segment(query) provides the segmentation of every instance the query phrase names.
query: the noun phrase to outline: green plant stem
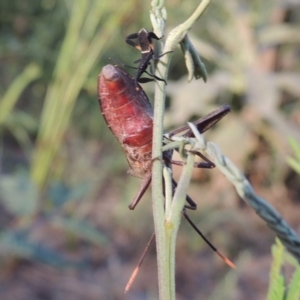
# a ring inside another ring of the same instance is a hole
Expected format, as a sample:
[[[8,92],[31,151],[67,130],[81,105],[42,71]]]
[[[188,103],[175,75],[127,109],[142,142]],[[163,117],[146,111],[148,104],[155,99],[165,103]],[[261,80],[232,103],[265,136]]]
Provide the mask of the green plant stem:
[[[193,24],[205,11],[209,4],[210,4],[211,0],[203,0],[199,5],[193,14],[192,14],[190,18],[188,19],[183,23],[179,25],[170,32],[169,37],[166,41],[164,49],[164,52],[170,51],[174,50],[176,45],[180,43],[184,38]]]
[[[164,300],[171,300],[169,265],[169,261],[164,226],[165,215],[164,210],[164,202],[162,178],[162,147],[163,125],[163,117],[165,105],[165,84],[157,80],[155,86],[154,109],[153,140],[152,155],[154,159],[152,167],[152,200],[154,224],[155,229],[157,257],[159,294],[159,299]],[[151,2],[152,8],[150,15],[154,31],[158,36],[162,36],[164,33],[164,19],[162,11],[163,11],[164,1],[154,0]],[[156,67],[156,73],[160,73],[161,78],[167,78],[168,69],[169,55],[165,55],[158,63]]]
[[[165,191],[165,215],[167,216],[169,213],[171,208],[172,200],[172,189],[173,191],[172,182],[172,173],[170,169],[166,166],[163,167],[163,172]]]
[[[184,166],[174,195],[171,207],[170,212],[166,219],[166,222],[174,224],[174,230],[178,230],[181,218],[181,212],[184,206],[188,188],[190,183],[191,178],[194,167],[194,154],[188,153],[186,164]]]
[[[165,228],[165,219],[162,177],[162,148],[163,126],[163,117],[165,106],[165,84],[160,81],[156,81],[155,87],[154,108],[153,143],[152,154],[154,159],[152,169],[152,196],[153,214],[156,238],[158,273],[159,295],[159,299],[164,300],[175,299],[175,244],[177,231],[172,229],[173,225],[169,223]],[[177,45],[184,37],[191,26],[201,15],[209,4],[210,0],[203,0],[191,17],[185,22],[174,29],[167,38],[163,53],[174,50]],[[154,30],[158,36],[162,36],[164,32],[164,24],[166,13],[164,7],[164,1],[152,1],[152,10],[150,14],[151,19]],[[167,79],[167,75],[171,57],[172,54],[167,54],[160,59],[156,67],[156,76]],[[179,220],[175,228],[179,226]]]
[[[186,164],[183,168],[174,197],[172,203],[169,215],[167,216],[165,224],[166,238],[167,251],[169,252],[168,256],[169,260],[170,280],[172,297],[171,299],[175,299],[175,264],[176,244],[176,240],[179,227],[181,219],[181,212],[184,206],[185,201],[192,174],[194,167],[194,154],[188,154],[188,156]]]
[[[161,150],[162,146],[163,124],[163,115],[165,103],[165,87],[163,83],[157,81],[155,89],[154,116],[153,141],[153,158],[160,158],[153,161],[152,174],[152,197],[153,213],[156,237],[158,271],[159,291],[159,299],[168,300],[173,298],[170,297],[169,266],[169,261],[165,235],[164,224],[165,217],[164,212],[164,202],[162,178],[162,157]],[[167,69],[163,65],[160,69],[162,75],[167,73]]]

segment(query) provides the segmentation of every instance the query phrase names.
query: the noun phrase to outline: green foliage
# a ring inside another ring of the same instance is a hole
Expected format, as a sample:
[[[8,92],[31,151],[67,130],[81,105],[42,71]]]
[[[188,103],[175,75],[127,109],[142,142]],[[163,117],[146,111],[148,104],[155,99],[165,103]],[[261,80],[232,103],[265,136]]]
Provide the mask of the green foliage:
[[[279,240],[277,240],[275,245],[272,246],[273,263],[272,264],[270,274],[270,282],[267,300],[275,300],[284,299],[284,294],[285,288],[284,283],[284,278],[282,274],[281,273],[281,269],[283,262],[284,247]]]
[[[276,243],[272,247],[272,252],[273,260],[270,273],[269,291],[268,292],[267,300],[299,300],[300,294],[300,266],[298,263],[295,269],[293,276],[287,288],[286,286],[286,279],[282,273],[282,268],[285,261],[284,251],[284,247],[280,241],[276,238]]]
[[[294,153],[295,158],[291,157],[288,157],[287,161],[288,163],[294,170],[296,172],[299,174],[300,174],[300,146],[298,142],[294,139],[293,138],[289,138],[289,142],[292,149]]]
[[[17,102],[20,98],[21,95],[31,82],[35,80],[41,76],[41,70],[39,66],[34,63],[29,63],[25,68],[15,79],[11,84],[4,94],[4,96],[0,95],[1,100],[0,103],[0,134],[5,129],[9,130],[15,138],[24,148],[28,148],[30,142],[29,133],[36,129],[37,125],[30,115],[24,112],[15,109]]]
[[[9,115],[12,111],[18,100],[21,94],[30,82],[38,78],[41,74],[41,69],[37,65],[32,63],[26,66],[22,73],[17,77],[9,87],[5,94],[1,97],[0,108],[0,129],[4,125]]]
[[[293,275],[292,279],[290,283],[289,290],[288,289],[286,300],[299,300],[300,298],[300,266],[298,265]]]

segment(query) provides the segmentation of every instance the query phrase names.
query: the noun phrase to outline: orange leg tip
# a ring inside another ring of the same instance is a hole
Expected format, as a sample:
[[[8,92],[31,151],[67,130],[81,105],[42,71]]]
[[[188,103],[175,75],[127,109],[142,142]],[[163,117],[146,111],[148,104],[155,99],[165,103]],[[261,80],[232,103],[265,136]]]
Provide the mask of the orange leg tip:
[[[234,263],[225,256],[218,251],[215,252],[222,258],[222,259],[226,264],[230,266],[230,267],[235,269],[236,267]]]
[[[136,277],[139,270],[139,267],[136,267],[131,276],[125,288],[124,293],[127,293],[130,289]]]

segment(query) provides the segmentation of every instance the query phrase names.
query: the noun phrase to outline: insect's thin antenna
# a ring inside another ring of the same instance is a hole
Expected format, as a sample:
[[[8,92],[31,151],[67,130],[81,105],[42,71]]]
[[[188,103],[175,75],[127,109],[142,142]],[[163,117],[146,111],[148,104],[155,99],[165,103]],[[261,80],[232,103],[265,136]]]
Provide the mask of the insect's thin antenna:
[[[150,238],[146,246],[144,251],[143,252],[139,262],[137,266],[134,270],[125,288],[124,293],[127,293],[131,287],[138,273],[140,267],[150,246],[155,236],[155,233],[153,233]]]
[[[108,60],[113,61],[115,64],[116,62],[116,65],[129,68],[134,69],[139,69],[139,68],[126,65],[127,64],[122,63],[115,59],[109,57]]]
[[[183,215],[189,223],[194,229],[202,238],[211,248],[212,250],[216,252],[219,257],[221,257],[224,262],[228,265],[233,268],[236,268],[235,264],[229,260],[226,256],[219,252],[217,249],[204,235],[196,226],[191,220],[187,214],[186,213],[184,209],[182,212]]]

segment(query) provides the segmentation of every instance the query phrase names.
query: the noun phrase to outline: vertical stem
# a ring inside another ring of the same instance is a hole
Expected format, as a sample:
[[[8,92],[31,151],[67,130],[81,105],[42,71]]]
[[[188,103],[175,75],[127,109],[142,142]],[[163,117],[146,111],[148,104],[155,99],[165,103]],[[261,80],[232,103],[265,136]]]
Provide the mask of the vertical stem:
[[[153,214],[156,238],[158,273],[159,297],[160,300],[172,300],[171,295],[169,259],[169,250],[167,249],[165,231],[164,225],[165,221],[164,200],[162,178],[162,147],[163,125],[163,117],[165,106],[165,84],[157,80],[155,86],[154,109],[153,134],[153,141],[152,156],[154,159],[152,169],[152,198]],[[155,32],[160,38],[164,33],[164,25],[165,19],[163,11],[164,11],[164,0],[153,0],[151,4],[152,8],[150,15],[153,27]],[[165,55],[163,59],[158,62],[156,70],[156,75],[166,79],[167,76],[167,63],[163,64],[162,61],[168,59]]]
[[[163,124],[163,115],[165,103],[165,90],[164,83],[158,82],[157,81],[155,89],[154,114],[153,141],[153,158],[160,158],[153,161],[152,174],[152,197],[153,213],[156,237],[158,271],[159,293],[159,299],[164,300],[170,300],[169,264],[169,259],[168,250],[166,246],[166,241],[164,225],[165,216],[164,211],[164,201],[162,179],[162,154],[161,150],[162,146]]]
[[[181,212],[184,206],[185,201],[188,188],[191,178],[194,166],[194,154],[189,153],[187,158],[187,162],[182,171],[173,199],[170,211],[166,219],[165,225],[166,235],[166,244],[168,249],[169,255],[169,263],[170,283],[173,288],[171,290],[171,299],[175,299],[175,264],[176,244],[176,240],[179,227],[181,219]]]
[[[171,300],[175,299],[175,241],[180,219],[174,229],[174,225],[172,221],[165,224],[164,200],[162,178],[162,148],[163,126],[163,117],[165,106],[165,84],[160,81],[156,81],[155,87],[154,108],[153,139],[152,157],[154,157],[152,169],[152,199],[154,223],[155,228],[157,253],[158,273],[159,295],[159,300]],[[174,29],[167,39],[165,44],[164,51],[173,51],[178,43],[182,40],[193,23],[203,12],[211,0],[203,0],[199,5],[194,14],[183,24]],[[164,0],[152,0],[152,8],[150,15],[154,31],[160,38],[164,32],[166,16],[166,11],[164,7]],[[160,59],[157,65],[155,75],[166,80],[171,56],[171,54],[167,54]],[[180,191],[187,191],[183,186]]]

